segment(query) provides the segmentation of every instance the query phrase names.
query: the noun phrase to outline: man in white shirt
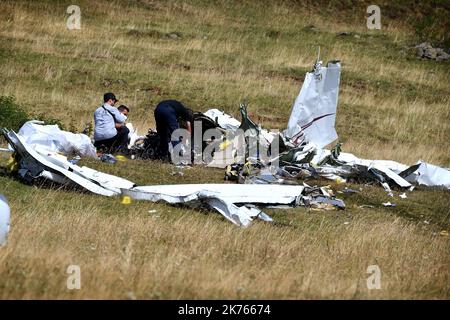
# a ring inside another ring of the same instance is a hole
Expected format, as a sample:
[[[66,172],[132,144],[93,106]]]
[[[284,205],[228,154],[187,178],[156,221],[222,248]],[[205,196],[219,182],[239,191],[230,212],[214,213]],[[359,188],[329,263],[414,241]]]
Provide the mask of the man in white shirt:
[[[94,133],[95,147],[104,151],[112,153],[120,151],[125,151],[127,147],[129,130],[125,125],[127,117],[116,108],[114,106],[118,100],[113,93],[106,93],[104,96],[104,104],[94,111],[94,120],[95,124]]]

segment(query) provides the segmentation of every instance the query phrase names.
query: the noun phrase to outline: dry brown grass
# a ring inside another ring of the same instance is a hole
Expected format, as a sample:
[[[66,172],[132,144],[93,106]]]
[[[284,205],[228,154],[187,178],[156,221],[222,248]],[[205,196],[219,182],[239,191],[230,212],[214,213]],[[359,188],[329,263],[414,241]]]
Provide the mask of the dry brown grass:
[[[79,196],[77,202],[68,203],[54,200],[68,198],[64,191],[50,191],[45,195],[34,189],[23,204],[12,203],[14,215],[10,244],[0,250],[1,298],[110,298],[114,299],[141,298],[252,298],[256,299],[377,298],[449,298],[448,239],[426,232],[420,227],[401,218],[383,216],[370,210],[356,212],[351,219],[328,213],[319,218],[316,213],[298,209],[287,214],[291,217],[300,216],[300,226],[274,226],[270,224],[257,223],[248,229],[240,229],[225,222],[216,215],[203,215],[191,210],[177,211],[165,206],[145,203],[133,204],[129,207],[120,205],[118,199],[108,214],[100,207],[110,200],[90,195]],[[382,272],[382,290],[368,290],[366,284],[368,265],[379,265]],[[67,277],[66,270],[69,265],[79,265],[81,269],[81,290],[68,290],[66,286]],[[157,210],[156,215],[147,213],[149,209]],[[342,223],[346,219],[351,222],[347,225]]]
[[[214,106],[238,116],[237,105],[244,97],[250,100],[250,110],[266,128],[282,128],[286,125],[292,103],[300,88],[304,72],[310,69],[320,44],[323,60],[339,58],[344,63],[336,127],[345,150],[365,158],[392,159],[411,164],[420,159],[450,167],[450,77],[447,64],[414,60],[403,53],[403,47],[412,44],[410,30],[391,21],[381,32],[366,31],[364,19],[360,25],[308,13],[295,7],[270,3],[265,6],[238,2],[231,6],[193,1],[189,3],[141,1],[139,6],[117,1],[78,1],[82,11],[82,30],[72,32],[65,29],[65,5],[48,2],[5,1],[0,12],[0,95],[13,95],[29,111],[45,113],[81,130],[106,91],[112,91],[132,109],[130,121],[142,131],[154,125],[152,111],[157,102],[166,98],[177,98],[202,111]],[[8,195],[12,208],[12,229],[8,245],[0,249],[0,298],[58,298],[222,298],[353,299],[380,298],[449,299],[449,238],[438,235],[449,228],[449,193],[436,190],[416,190],[394,208],[384,208],[379,203],[392,200],[381,189],[364,187],[362,194],[345,198],[348,208],[345,212],[317,212],[299,208],[287,211],[268,210],[278,224],[257,223],[245,230],[234,227],[217,214],[142,202],[124,206],[120,201],[72,191],[27,186],[0,175],[0,193]],[[222,182],[223,172],[199,167],[187,170],[183,177],[171,176],[172,167],[152,162],[132,162],[110,166],[93,162],[89,166],[127,178],[141,184],[204,182]],[[378,264],[382,270],[381,290],[367,290],[367,266]],[[66,289],[67,269],[70,264],[80,265],[82,290]],[[124,79],[126,84],[103,85],[105,79]],[[356,32],[361,38],[335,36],[342,31]],[[176,40],[165,37],[170,32],[181,32],[181,39]],[[362,204],[373,204],[373,209],[357,208]],[[317,27],[316,31],[308,29],[309,24]],[[156,215],[147,212],[156,209]]]

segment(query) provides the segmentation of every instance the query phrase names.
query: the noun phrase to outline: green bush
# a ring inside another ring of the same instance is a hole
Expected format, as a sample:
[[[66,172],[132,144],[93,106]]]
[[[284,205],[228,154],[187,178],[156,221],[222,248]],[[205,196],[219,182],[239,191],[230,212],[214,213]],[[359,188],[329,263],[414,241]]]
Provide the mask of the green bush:
[[[66,128],[59,119],[53,118],[46,115],[42,113],[33,113],[29,116],[34,120],[44,121],[45,125],[58,125],[58,127],[62,130],[66,130]]]
[[[0,128],[5,128],[13,130],[17,132],[19,129],[25,122],[30,120],[28,115],[19,104],[17,104],[13,96],[0,96]]]
[[[52,125],[54,124],[58,125],[61,130],[66,130],[65,126],[64,126],[59,119],[49,117],[41,113],[39,114],[34,113],[30,114],[24,111],[23,107],[16,102],[15,97],[11,96],[0,96],[0,128],[4,128],[12,130],[16,132],[19,130],[24,123],[30,120],[39,120],[44,122],[48,125]]]

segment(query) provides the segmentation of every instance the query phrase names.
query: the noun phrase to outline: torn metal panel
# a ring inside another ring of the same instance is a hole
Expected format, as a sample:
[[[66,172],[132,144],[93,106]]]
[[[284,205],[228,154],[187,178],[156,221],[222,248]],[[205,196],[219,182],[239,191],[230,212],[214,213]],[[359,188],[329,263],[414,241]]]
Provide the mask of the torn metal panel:
[[[285,136],[294,140],[304,134],[304,137],[307,141],[315,143],[318,147],[322,148],[337,139],[337,134],[334,127],[335,123],[340,79],[340,62],[328,62],[327,67],[323,67],[320,61],[317,63],[313,71],[306,74],[305,79],[299,94],[294,103],[291,115],[288,123],[287,128],[284,132]],[[297,142],[303,142],[302,138]]]
[[[220,184],[182,184],[178,185],[166,185],[144,186],[138,186],[128,190],[122,188],[122,193],[129,195],[136,199],[156,201],[162,200],[171,203],[187,202],[201,198],[205,198],[218,197],[233,203],[245,204],[250,203],[273,204],[277,203],[282,204],[291,204],[295,202],[298,196],[300,197],[304,187],[300,186],[268,185]]]
[[[265,221],[270,222],[274,221],[270,217],[259,209],[255,207],[251,207],[243,206],[239,207],[232,203],[226,202],[220,199],[216,198],[212,198],[206,200],[209,206],[214,209],[220,213],[226,218],[233,223],[239,226],[248,227],[254,219],[258,217]]]
[[[395,182],[398,185],[403,188],[407,188],[411,187],[411,184],[393,171],[388,168],[387,167],[382,165],[378,162],[379,163],[375,162],[369,168],[369,169],[374,168],[380,171],[385,174],[388,178]]]
[[[122,189],[128,189],[133,188],[136,184],[126,179],[98,171],[84,166],[80,167],[75,165],[71,165],[72,170],[76,173],[82,176],[87,179],[94,181],[100,185],[104,188],[112,191],[116,194],[120,194]]]
[[[420,160],[417,164],[419,165],[416,172],[409,175],[405,179],[413,183],[418,183],[419,185],[443,187],[449,189],[450,189],[450,169],[443,168],[424,162]]]
[[[6,243],[10,227],[10,209],[6,199],[3,195],[0,195],[0,246],[5,245]]]
[[[326,204],[334,207],[338,207],[340,209],[345,209],[345,204],[342,200],[338,199],[334,199],[329,197],[323,196],[317,196],[311,200],[310,205],[321,204]]]
[[[204,201],[209,204],[227,218],[227,219],[240,226],[248,226],[255,217],[261,214],[261,210],[255,208],[251,209],[241,205],[255,204],[264,206],[269,205],[289,205],[294,206],[300,203],[300,198],[302,198],[303,186],[270,185],[224,184],[186,184],[184,185],[171,185],[141,186],[130,189],[123,189],[122,194],[138,200],[161,201],[173,204],[179,203],[190,204],[197,202]],[[269,219],[265,213],[262,217]]]

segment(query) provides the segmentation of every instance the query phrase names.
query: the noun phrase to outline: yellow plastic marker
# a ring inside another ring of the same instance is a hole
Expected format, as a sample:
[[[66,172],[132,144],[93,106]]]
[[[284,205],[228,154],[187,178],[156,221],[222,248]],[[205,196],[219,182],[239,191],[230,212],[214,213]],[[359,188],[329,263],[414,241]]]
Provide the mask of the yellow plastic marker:
[[[227,148],[231,143],[229,140],[225,140],[224,142],[220,143],[219,147],[221,151],[222,150],[223,150]]]
[[[118,155],[114,157],[119,161],[123,162],[126,161],[126,157],[122,155]]]
[[[122,198],[122,202],[120,203],[127,205],[131,204],[131,198],[129,196],[125,196]]]
[[[15,157],[11,155],[8,160],[7,163],[6,167],[8,172],[10,173],[18,171],[19,167],[19,163],[16,161]]]

